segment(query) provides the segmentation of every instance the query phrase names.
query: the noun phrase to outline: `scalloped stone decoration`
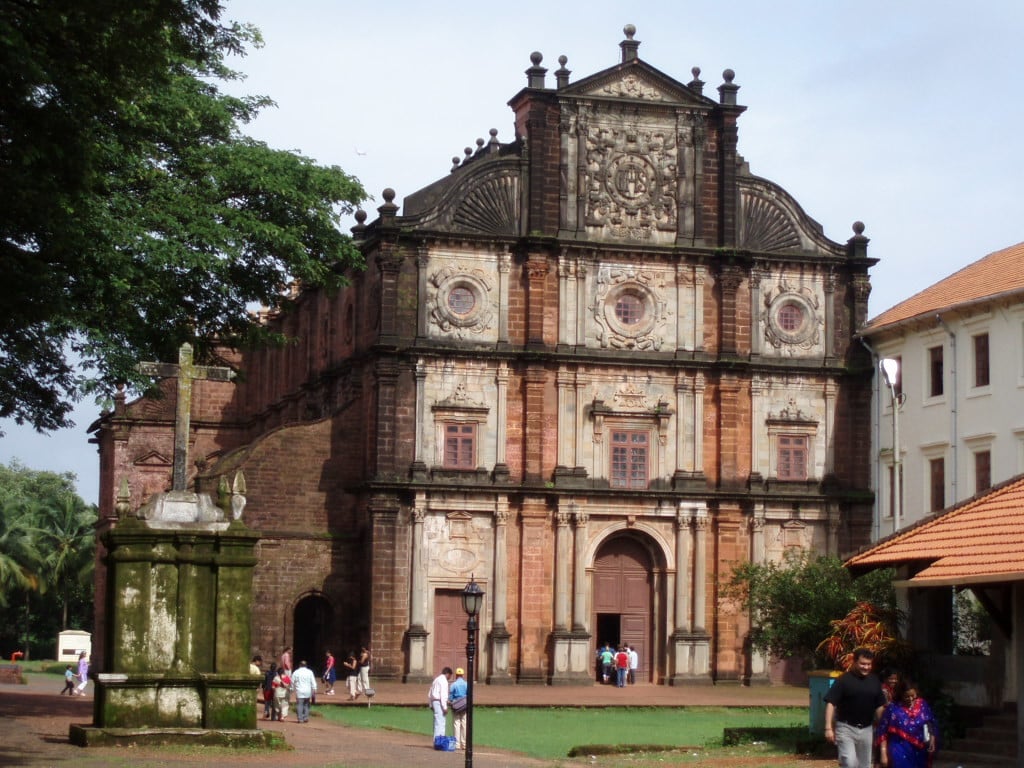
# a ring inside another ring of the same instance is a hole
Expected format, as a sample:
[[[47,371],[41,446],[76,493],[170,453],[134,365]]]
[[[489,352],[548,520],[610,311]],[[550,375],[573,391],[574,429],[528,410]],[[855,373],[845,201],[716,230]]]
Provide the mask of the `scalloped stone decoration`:
[[[780,207],[773,201],[741,189],[741,212],[739,242],[740,248],[768,252],[772,252],[799,249],[801,244],[799,235],[792,221]]]
[[[489,178],[474,186],[460,203],[453,216],[453,224],[460,230],[486,234],[505,235],[515,235],[518,231],[519,209],[519,188],[517,176],[503,175]]]

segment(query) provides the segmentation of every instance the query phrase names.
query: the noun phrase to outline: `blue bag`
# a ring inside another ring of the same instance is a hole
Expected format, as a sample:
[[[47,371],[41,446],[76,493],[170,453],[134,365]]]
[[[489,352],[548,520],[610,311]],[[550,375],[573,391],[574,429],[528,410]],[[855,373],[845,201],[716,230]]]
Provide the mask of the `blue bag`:
[[[440,751],[455,751],[457,743],[455,737],[451,736],[438,736],[434,738],[434,749]]]

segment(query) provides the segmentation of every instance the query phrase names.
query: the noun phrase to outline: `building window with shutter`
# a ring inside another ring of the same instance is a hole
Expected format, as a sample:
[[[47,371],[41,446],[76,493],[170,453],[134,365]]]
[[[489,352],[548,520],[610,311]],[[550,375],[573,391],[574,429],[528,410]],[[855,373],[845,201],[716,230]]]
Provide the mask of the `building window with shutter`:
[[[801,481],[807,479],[808,436],[804,435],[795,435],[779,434],[777,444],[778,455],[777,460],[777,477],[781,480],[796,480]]]
[[[939,511],[945,508],[945,484],[944,461],[943,457],[929,460],[930,484],[930,511]]]
[[[986,450],[974,452],[975,476],[975,493],[981,493],[987,490],[991,487],[991,452]]]
[[[612,430],[611,435],[611,452],[610,485],[615,488],[643,489],[648,486],[649,432],[642,430]]]
[[[933,347],[928,349],[928,363],[929,367],[928,372],[928,393],[930,397],[938,397],[942,395],[944,391],[943,382],[944,373],[943,356],[943,346]]]
[[[989,344],[989,336],[986,332],[973,337],[974,377],[974,387],[987,387],[990,383]]]
[[[476,435],[477,425],[473,423],[446,423],[444,427],[444,440],[443,467],[450,469],[476,469]]]

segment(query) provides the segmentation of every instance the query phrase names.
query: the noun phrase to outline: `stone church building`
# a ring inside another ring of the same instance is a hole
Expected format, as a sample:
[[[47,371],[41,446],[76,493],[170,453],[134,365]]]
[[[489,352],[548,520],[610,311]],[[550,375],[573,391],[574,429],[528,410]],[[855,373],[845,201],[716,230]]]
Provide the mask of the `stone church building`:
[[[368,265],[339,293],[294,288],[292,311],[262,317],[297,343],[236,356],[240,382],[195,381],[192,399],[189,483],[214,494],[219,480],[242,469],[248,488],[244,522],[261,533],[254,587],[252,652],[274,657],[288,644],[318,669],[326,649],[338,654],[367,642],[374,652],[373,677],[419,683],[465,660],[466,630],[459,594],[471,577],[485,590],[476,675],[484,683],[582,684],[595,679],[595,648],[606,641],[636,646],[644,682],[673,685],[766,680],[769,665],[744,648],[747,619],[719,593],[739,560],[779,560],[789,548],[842,555],[868,542],[871,522],[871,360],[852,334],[866,319],[871,260],[860,223],[847,243],[833,242],[782,187],[752,174],[738,152],[739,88],[730,69],[711,95],[694,67],[689,83],[674,79],[640,58],[634,28],[626,27],[618,64],[573,82],[564,56],[552,74],[533,53],[524,88],[511,98],[515,140],[478,140],[443,178],[406,197],[401,212],[388,189],[373,221],[360,211],[353,233]],[[170,484],[175,391],[171,380],[163,400],[120,401],[93,426],[101,464],[101,515],[113,525],[118,487],[127,478],[133,507]]]

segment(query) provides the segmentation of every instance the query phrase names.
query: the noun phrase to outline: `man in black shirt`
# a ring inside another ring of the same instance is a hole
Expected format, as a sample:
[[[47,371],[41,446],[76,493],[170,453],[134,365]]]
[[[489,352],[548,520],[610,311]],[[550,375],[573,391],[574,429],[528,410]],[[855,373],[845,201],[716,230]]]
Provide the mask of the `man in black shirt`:
[[[836,679],[825,697],[825,739],[837,745],[839,768],[872,768],[873,724],[880,716],[886,702],[879,679],[872,671],[874,655],[869,649],[859,648],[854,650],[853,668]]]

